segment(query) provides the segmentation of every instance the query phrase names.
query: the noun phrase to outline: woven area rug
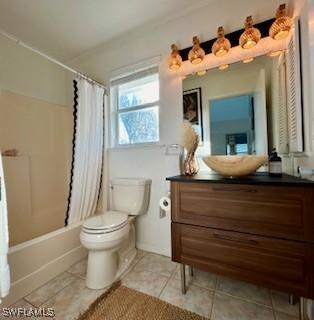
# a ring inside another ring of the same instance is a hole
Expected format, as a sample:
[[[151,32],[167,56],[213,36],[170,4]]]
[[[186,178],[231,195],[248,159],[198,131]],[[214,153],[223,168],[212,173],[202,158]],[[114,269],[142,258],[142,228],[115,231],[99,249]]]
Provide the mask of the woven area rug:
[[[92,303],[86,312],[79,316],[78,320],[157,320],[205,320],[206,318],[189,311],[179,308],[161,300],[126,287],[117,283],[111,287],[108,291],[101,295],[96,301]]]

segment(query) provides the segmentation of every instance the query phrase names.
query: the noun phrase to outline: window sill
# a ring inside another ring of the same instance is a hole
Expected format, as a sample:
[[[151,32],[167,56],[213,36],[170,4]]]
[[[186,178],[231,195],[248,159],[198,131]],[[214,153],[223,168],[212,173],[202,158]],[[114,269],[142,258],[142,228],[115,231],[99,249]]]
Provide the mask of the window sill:
[[[109,151],[117,151],[124,150],[141,149],[161,149],[167,146],[165,144],[161,144],[158,142],[154,143],[143,143],[137,144],[121,145],[108,148]]]

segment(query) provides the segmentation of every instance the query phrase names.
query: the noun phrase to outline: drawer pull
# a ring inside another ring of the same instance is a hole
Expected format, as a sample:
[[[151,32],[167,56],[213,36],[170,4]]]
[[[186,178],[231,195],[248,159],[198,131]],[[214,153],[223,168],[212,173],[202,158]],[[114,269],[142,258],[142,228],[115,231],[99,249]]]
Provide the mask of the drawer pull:
[[[223,240],[231,241],[236,242],[244,243],[249,244],[256,245],[259,243],[255,240],[251,239],[246,239],[238,238],[226,235],[216,234],[218,233],[213,233],[213,236],[218,239]]]
[[[238,192],[255,193],[257,193],[257,190],[255,189],[243,189],[227,188],[217,187],[213,187],[212,190],[215,191],[221,191]]]

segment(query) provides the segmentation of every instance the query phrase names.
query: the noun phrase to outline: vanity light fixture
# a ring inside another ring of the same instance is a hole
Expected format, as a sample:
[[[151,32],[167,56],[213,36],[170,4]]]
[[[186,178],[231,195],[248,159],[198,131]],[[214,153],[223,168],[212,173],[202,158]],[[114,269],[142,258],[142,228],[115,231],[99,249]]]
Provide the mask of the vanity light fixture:
[[[239,41],[240,46],[244,49],[250,49],[254,47],[259,41],[261,38],[261,34],[259,30],[253,26],[253,21],[252,16],[248,16],[246,19],[245,24],[245,30],[241,35]]]
[[[202,76],[206,75],[207,71],[208,70],[200,70],[202,71],[198,71],[197,74],[198,76]]]
[[[225,38],[224,34],[224,30],[222,26],[220,26],[217,31],[217,39],[214,43],[212,47],[212,52],[215,56],[220,57],[222,57],[226,55],[229,51],[231,47],[231,44],[229,40]]]
[[[255,59],[252,57],[248,58],[245,59],[241,61],[246,64],[251,62]]]
[[[270,37],[271,37],[276,40],[281,40],[287,37],[292,27],[293,21],[290,17],[286,15],[286,6],[285,4],[281,4],[278,8],[276,14],[276,19],[271,26],[269,32]]]
[[[225,65],[221,65],[217,68],[222,71],[223,70],[227,69],[229,66],[229,64],[223,64]]]
[[[179,70],[182,64],[182,58],[179,53],[178,47],[174,44],[172,44],[171,47],[172,52],[171,53],[169,60],[169,66],[170,70],[175,71]]]
[[[198,37],[194,35],[193,40],[193,47],[190,51],[188,55],[188,59],[189,59],[191,63],[195,65],[201,63],[203,60],[205,55],[205,51],[200,47],[200,42]]]

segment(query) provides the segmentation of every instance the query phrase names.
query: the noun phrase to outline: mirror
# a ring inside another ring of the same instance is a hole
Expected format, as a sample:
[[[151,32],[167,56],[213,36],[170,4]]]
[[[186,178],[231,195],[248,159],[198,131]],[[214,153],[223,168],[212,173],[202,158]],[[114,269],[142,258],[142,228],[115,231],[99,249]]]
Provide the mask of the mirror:
[[[189,120],[193,125],[200,136],[202,141],[199,149],[205,154],[220,155],[244,155],[248,154],[267,155],[272,148],[280,149],[283,154],[286,146],[280,142],[284,135],[287,140],[287,114],[281,110],[282,101],[285,97],[284,81],[280,81],[281,77],[281,72],[284,68],[284,53],[276,57],[263,56],[255,58],[251,63],[236,62],[224,70],[214,69],[208,70],[206,74],[201,76],[197,74],[189,75],[183,80],[183,109],[184,119]]]

